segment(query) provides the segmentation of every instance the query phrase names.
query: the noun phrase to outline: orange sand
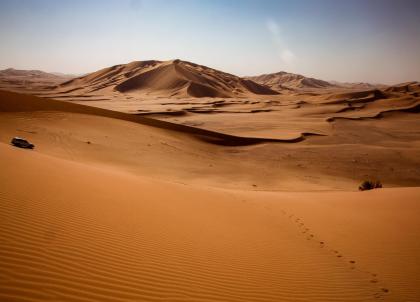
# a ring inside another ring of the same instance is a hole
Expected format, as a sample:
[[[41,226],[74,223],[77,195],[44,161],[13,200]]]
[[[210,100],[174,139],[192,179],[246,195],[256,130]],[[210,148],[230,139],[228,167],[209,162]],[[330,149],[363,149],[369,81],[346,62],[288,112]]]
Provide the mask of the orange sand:
[[[335,156],[347,154],[339,137],[329,135],[325,137],[312,137],[293,143],[248,140],[248,136],[234,137],[212,132],[89,107],[9,93],[0,92],[0,300],[5,301],[375,301],[420,301],[420,243],[420,188],[388,188],[366,192],[356,192],[357,183],[347,169],[355,162],[337,165],[336,177],[325,174],[321,168],[303,169],[294,165],[304,160],[308,163],[328,146],[337,150]],[[410,139],[403,136],[385,143],[392,151],[399,144],[405,155],[397,164],[408,166],[418,152],[418,143],[413,142],[409,148],[401,141]],[[379,122],[393,131],[403,120],[411,122],[412,113],[397,112],[397,117],[369,121],[375,125]],[[33,151],[15,148],[7,143],[14,135],[25,136],[37,145]],[[351,138],[354,121],[337,121],[338,132]],[[287,152],[302,158],[285,157],[274,164],[270,159],[280,152]],[[382,161],[391,155],[385,151],[377,153]],[[381,137],[372,135],[371,140],[381,142]],[[415,172],[408,172],[416,183]]]

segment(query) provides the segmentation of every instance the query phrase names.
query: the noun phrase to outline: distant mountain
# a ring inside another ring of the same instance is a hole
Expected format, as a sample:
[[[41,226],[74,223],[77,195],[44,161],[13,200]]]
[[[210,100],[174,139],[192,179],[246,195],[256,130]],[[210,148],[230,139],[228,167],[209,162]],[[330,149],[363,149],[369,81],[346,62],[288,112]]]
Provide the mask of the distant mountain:
[[[258,76],[247,77],[247,78],[260,84],[265,85],[269,87],[274,90],[279,91],[286,89],[312,88],[323,88],[334,87],[335,85],[329,82],[313,78],[302,76],[304,75],[295,74],[282,71],[277,73],[265,74]]]
[[[330,83],[338,87],[344,88],[355,89],[380,89],[388,87],[387,85],[381,84],[374,84],[363,82],[352,82],[354,83],[344,82],[330,81]]]
[[[266,86],[256,83],[250,79],[246,79],[204,66],[181,60],[161,61],[149,60],[151,61],[135,61],[127,64],[123,64],[110,67],[76,78],[59,85],[60,90],[81,93],[102,92],[100,93],[114,92],[155,95],[169,97],[234,97],[250,95],[273,95],[279,93]]]
[[[60,80],[72,78],[74,76],[60,73],[50,73],[38,70],[22,70],[11,68],[7,68],[9,69],[0,70],[0,76],[1,78],[12,77],[19,77],[23,79],[47,79],[56,79]]]
[[[38,88],[48,86],[54,86],[66,81],[73,77],[69,75],[59,75],[38,70],[21,70],[10,68],[4,70],[0,70],[0,88],[5,89],[27,89]]]

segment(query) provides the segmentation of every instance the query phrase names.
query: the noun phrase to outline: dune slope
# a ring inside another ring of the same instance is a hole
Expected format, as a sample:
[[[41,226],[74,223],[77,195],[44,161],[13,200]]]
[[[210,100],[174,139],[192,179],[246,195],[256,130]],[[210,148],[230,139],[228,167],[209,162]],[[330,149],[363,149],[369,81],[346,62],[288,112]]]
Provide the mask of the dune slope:
[[[408,283],[399,281],[403,276],[401,271],[390,262],[381,269],[382,275],[374,270],[393,257],[386,249],[399,241],[405,247],[400,257],[407,257],[412,265],[419,265],[413,257],[419,248],[409,237],[398,237],[406,228],[401,228],[391,239],[381,235],[382,250],[375,250],[379,263],[374,265],[359,260],[351,245],[355,240],[349,237],[338,239],[338,243],[323,241],[330,234],[335,237],[330,225],[307,225],[317,227],[317,233],[305,232],[304,223],[309,218],[316,220],[323,216],[322,195],[305,195],[311,206],[303,204],[295,205],[293,194],[287,193],[272,195],[245,194],[238,191],[222,191],[204,187],[193,187],[152,181],[142,177],[134,177],[111,169],[97,168],[11,147],[1,144],[2,166],[0,196],[1,246],[0,269],[2,277],[0,296],[4,300],[117,301],[298,301],[371,301],[390,297],[409,298],[418,297],[413,287],[417,285],[415,269]],[[344,237],[357,228],[358,221],[350,219],[346,228],[338,227]],[[379,240],[374,241],[359,248],[361,252],[368,252]],[[334,252],[335,243],[347,258],[338,258]],[[418,196],[418,190],[406,195],[406,202]],[[347,193],[328,197],[347,200]],[[370,211],[378,211],[383,206],[372,204]],[[418,205],[412,203],[410,210],[418,211]],[[407,227],[418,227],[408,215],[411,222]],[[352,208],[351,202],[346,200],[346,206]],[[366,204],[370,201],[363,196]]]
[[[138,61],[106,68],[79,78],[71,80],[60,85],[58,91],[65,93],[110,93],[114,92],[127,93],[131,93],[137,95],[149,95],[169,97],[227,97],[253,95],[273,95],[278,93],[267,87],[245,79],[204,66],[199,65],[189,62],[178,60],[170,61]]]
[[[249,77],[248,78],[260,84],[265,85],[277,91],[281,91],[284,89],[309,88],[323,88],[334,87],[334,85],[326,81],[308,77],[302,75],[285,72],[281,70],[281,72],[269,74],[265,74],[257,76]]]
[[[326,122],[327,117],[344,105],[317,105],[307,104],[298,109],[293,105],[278,112],[254,115],[244,115],[241,120],[232,115],[213,115],[190,119],[192,125],[205,121],[205,128],[215,129],[211,131],[205,129],[71,103],[0,91],[0,142],[9,143],[12,136],[25,136],[47,154],[71,160],[93,162],[110,165],[141,175],[147,174],[173,181],[184,182],[205,183],[223,187],[246,188],[256,190],[314,190],[337,189],[354,190],[366,178],[380,179],[386,187],[401,186],[419,186],[420,176],[415,168],[419,163],[418,133],[406,129],[416,129],[419,123],[415,113],[394,112],[382,119],[360,119],[348,120],[338,119],[331,123]],[[353,112],[358,115],[371,115],[384,108],[404,108],[416,101],[409,99],[386,99],[384,105],[377,106],[376,101],[368,104],[364,110]],[[235,134],[228,136],[224,132]]]

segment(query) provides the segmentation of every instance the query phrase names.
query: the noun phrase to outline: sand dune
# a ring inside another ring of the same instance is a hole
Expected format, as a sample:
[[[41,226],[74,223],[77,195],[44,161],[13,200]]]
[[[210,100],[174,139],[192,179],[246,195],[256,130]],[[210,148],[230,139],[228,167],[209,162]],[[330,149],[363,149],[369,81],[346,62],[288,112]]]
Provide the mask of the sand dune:
[[[394,109],[392,109],[381,111],[371,116],[361,116],[357,117],[351,116],[353,117],[338,116],[327,118],[327,121],[330,122],[334,121],[338,119],[360,120],[365,119],[373,119],[382,118],[387,115],[393,114],[397,114],[401,112],[416,113],[420,113],[420,103],[417,103],[413,105],[412,106]]]
[[[4,70],[0,70],[0,89],[5,89],[13,91],[17,91],[34,90],[38,91],[44,89],[48,87],[54,86],[69,80],[73,76],[69,75],[49,73],[38,70],[21,70],[10,68]]]
[[[233,146],[250,145],[267,142],[291,143],[303,141],[305,137],[315,135],[321,135],[316,133],[301,133],[298,137],[287,139],[266,138],[256,137],[241,137],[184,125],[176,124],[164,121],[146,118],[144,117],[126,114],[108,110],[60,101],[44,99],[30,96],[24,96],[11,92],[4,92],[0,91],[0,97],[2,100],[0,103],[0,111],[5,112],[30,111],[46,111],[53,110],[69,112],[84,113],[100,116],[115,118],[134,122],[159,128],[161,128],[192,135],[197,138],[208,142],[216,144]]]
[[[387,98],[382,91],[377,89],[372,90],[364,90],[352,92],[338,93],[334,93],[327,95],[324,97],[327,101],[325,103],[329,104],[352,103],[350,104],[364,103],[371,102],[380,99]]]
[[[258,76],[253,76],[248,78],[260,84],[265,85],[277,91],[281,91],[285,89],[308,88],[322,88],[333,87],[334,85],[326,81],[308,77],[302,75],[285,72],[281,70],[281,72],[269,74],[265,74]]]
[[[116,301],[297,301],[373,301],[379,299],[394,300],[418,298],[416,275],[418,246],[415,239],[418,235],[418,190],[391,190],[370,194],[357,193],[359,202],[353,204],[353,197],[347,193],[295,195],[291,193],[266,194],[216,190],[206,187],[195,187],[152,181],[146,178],[133,176],[104,167],[89,166],[44,155],[40,152],[28,152],[0,144],[2,156],[1,193],[1,247],[0,268],[2,275],[0,297],[5,300]],[[346,205],[348,214],[362,212],[371,220],[361,223],[354,216],[346,216],[346,226],[339,226],[340,213],[335,220],[323,219],[336,200]],[[384,218],[401,209],[401,202],[396,206],[394,195],[403,197],[405,211],[409,211],[411,216],[404,216],[404,226],[400,225],[398,220],[386,220],[386,227],[381,227]],[[372,238],[362,231],[365,226],[376,227],[370,230]],[[332,233],[337,227],[341,236],[336,238]],[[354,243],[369,240],[363,247]],[[399,257],[394,254],[397,240]],[[389,238],[387,231],[393,229],[394,234]],[[399,282],[408,277],[410,282]],[[302,198],[308,202],[296,202]],[[373,195],[376,202],[369,201]]]
[[[124,93],[150,94],[171,97],[230,97],[256,94],[271,95],[278,93],[266,87],[245,79],[210,68],[181,60],[163,61],[143,61],[110,67],[70,81],[59,86],[61,92],[79,92],[90,93],[102,90],[118,91]]]
[[[63,157],[95,160],[103,164],[115,163],[118,167],[141,174],[142,170],[134,167],[146,167],[154,176],[180,182],[188,181],[202,183],[204,176],[212,178],[214,186],[250,188],[273,190],[301,190],[302,187],[313,190],[338,189],[354,190],[364,178],[379,178],[387,186],[417,186],[420,182],[420,176],[415,168],[419,163],[419,149],[412,144],[419,139],[417,133],[405,129],[416,129],[419,124],[416,113],[396,112],[382,119],[365,119],[346,122],[337,120],[334,124],[325,120],[333,116],[368,117],[384,110],[401,109],[415,105],[417,101],[412,98],[394,98],[379,100],[366,104],[364,108],[347,112],[336,113],[338,109],[348,107],[344,105],[318,104],[319,100],[308,100],[308,103],[296,106],[292,101],[290,105],[267,103],[273,111],[256,113],[228,113],[206,114],[189,113],[181,116],[153,116],[164,120],[154,119],[75,104],[10,93],[1,92],[0,110],[5,111],[0,122],[4,132],[1,139],[7,143],[12,136],[25,135],[37,144],[46,145],[47,154]],[[152,129],[168,130],[172,134],[153,141],[137,141],[144,131],[152,131]],[[92,131],[76,125],[86,123],[88,118]],[[128,133],[121,134],[113,129],[127,128]],[[113,153],[120,153],[121,159],[111,160]],[[92,129],[103,129],[105,124],[106,135]],[[55,115],[47,114],[52,110],[62,113]],[[218,165],[215,161],[214,156],[222,161]],[[162,148],[172,152],[162,154]],[[65,147],[76,145],[84,148]],[[61,145],[59,137],[66,143]],[[177,157],[177,162],[172,160],[173,156]],[[139,155],[136,150],[143,150]]]
[[[338,87],[346,88],[351,89],[363,90],[374,89],[384,89],[388,88],[388,86],[384,84],[376,83],[375,84],[363,82],[346,82],[330,81],[330,83]]]
[[[349,91],[356,90],[388,89],[387,85],[358,82],[354,83],[333,81],[326,81],[297,74],[282,71],[277,73],[265,74],[257,76],[246,77],[260,84],[265,85],[276,91],[284,91],[297,92],[312,91],[318,93],[323,93],[336,90],[345,90]]]
[[[348,115],[340,116],[336,116],[327,118],[327,121],[333,121],[339,119],[344,119],[359,120],[369,118],[380,118],[404,112],[419,113],[420,99],[411,93],[406,93],[405,89],[403,89],[403,93],[395,93],[396,91],[388,89],[384,91],[376,90],[371,90],[340,94],[333,94],[326,97],[327,101],[324,104],[344,104],[346,106],[336,111],[336,113],[345,113]]]
[[[414,81],[412,82],[404,83],[391,86],[386,89],[386,91],[393,92],[419,92],[420,90],[420,83],[418,82]]]

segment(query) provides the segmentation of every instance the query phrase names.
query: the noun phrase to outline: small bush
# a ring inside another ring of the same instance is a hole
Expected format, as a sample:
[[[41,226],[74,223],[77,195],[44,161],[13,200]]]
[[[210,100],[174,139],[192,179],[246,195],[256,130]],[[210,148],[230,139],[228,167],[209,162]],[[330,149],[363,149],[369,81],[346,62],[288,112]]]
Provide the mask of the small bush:
[[[374,189],[381,188],[382,188],[382,185],[380,181],[364,180],[359,187],[360,192],[361,191]]]

